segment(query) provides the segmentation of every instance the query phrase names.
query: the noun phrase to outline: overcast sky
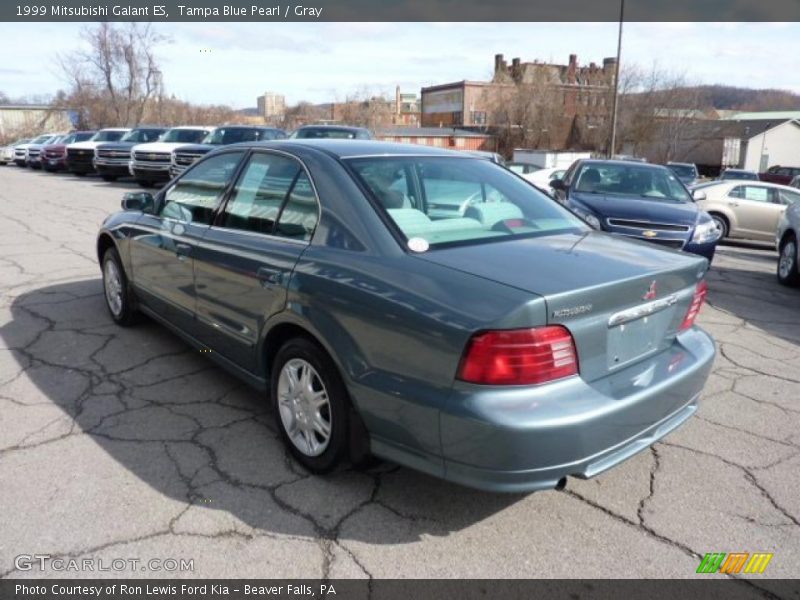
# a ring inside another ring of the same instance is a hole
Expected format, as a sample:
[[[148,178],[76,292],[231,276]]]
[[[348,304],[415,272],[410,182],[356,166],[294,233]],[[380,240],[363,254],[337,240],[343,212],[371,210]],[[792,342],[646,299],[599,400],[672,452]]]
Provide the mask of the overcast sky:
[[[207,23],[160,23],[155,27],[172,40],[158,49],[167,91],[195,103],[226,103],[238,108],[255,106],[255,97],[268,90],[286,94],[289,103],[305,99],[316,103],[342,98],[362,87],[392,93],[398,83],[405,92],[418,92],[421,86],[457,81],[490,79],[494,53],[503,53],[507,60],[519,56],[523,61],[544,60],[566,65],[569,53],[577,53],[580,64],[602,63],[603,57],[616,55],[617,23]],[[648,66],[655,62],[665,69],[684,73],[691,81],[751,87],[771,87],[800,92],[800,23],[625,23],[622,61]],[[79,35],[83,23],[0,23],[0,90],[12,97],[51,94],[65,85],[54,65],[53,52],[65,52],[81,43]]]

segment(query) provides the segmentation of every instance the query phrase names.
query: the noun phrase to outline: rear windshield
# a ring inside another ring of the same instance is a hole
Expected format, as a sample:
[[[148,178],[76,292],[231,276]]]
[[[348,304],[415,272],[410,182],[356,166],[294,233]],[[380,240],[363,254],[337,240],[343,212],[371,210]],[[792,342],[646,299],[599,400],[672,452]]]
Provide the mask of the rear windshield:
[[[203,143],[214,145],[224,145],[245,142],[277,139],[284,138],[285,134],[281,131],[277,129],[263,129],[248,127],[221,127],[210,133],[203,139]]]
[[[603,194],[669,202],[692,202],[691,198],[685,188],[671,171],[663,167],[643,166],[633,163],[628,164],[589,164],[583,166],[576,179],[574,190],[578,192]]]
[[[680,177],[684,177],[688,178],[697,176],[697,172],[695,167],[690,165],[668,165],[668,168]]]
[[[722,179],[749,180],[757,180],[759,179],[758,175],[754,172],[740,171],[724,171]]]
[[[291,137],[299,139],[316,139],[323,138],[346,139],[365,139],[367,136],[355,130],[328,128],[311,128],[300,129],[294,132]]]
[[[448,157],[370,157],[347,160],[358,178],[368,188],[380,209],[385,211],[413,249],[533,236],[566,231],[589,231],[587,227],[568,211],[504,168],[484,159]]]

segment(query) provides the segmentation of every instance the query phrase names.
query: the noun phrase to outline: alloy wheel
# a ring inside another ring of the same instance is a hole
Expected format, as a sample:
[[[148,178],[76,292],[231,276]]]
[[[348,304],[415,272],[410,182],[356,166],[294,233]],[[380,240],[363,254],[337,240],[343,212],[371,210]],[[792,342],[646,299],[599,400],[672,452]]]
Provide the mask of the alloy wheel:
[[[326,449],[330,441],[332,422],[332,413],[328,393],[320,376],[310,363],[300,358],[294,358],[286,362],[281,370],[277,386],[277,399],[281,421],[286,433],[293,444],[303,455],[312,457],[321,455]]]

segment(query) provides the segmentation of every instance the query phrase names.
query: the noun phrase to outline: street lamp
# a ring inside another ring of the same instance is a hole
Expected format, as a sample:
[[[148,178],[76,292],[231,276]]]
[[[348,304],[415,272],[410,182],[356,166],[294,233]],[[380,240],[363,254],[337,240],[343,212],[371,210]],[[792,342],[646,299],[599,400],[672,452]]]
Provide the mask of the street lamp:
[[[614,80],[614,91],[612,103],[612,111],[611,138],[608,156],[610,158],[614,155],[616,143],[617,115],[618,109],[618,97],[619,75],[621,52],[624,12],[624,0],[620,0],[620,13],[619,20],[618,41]]]

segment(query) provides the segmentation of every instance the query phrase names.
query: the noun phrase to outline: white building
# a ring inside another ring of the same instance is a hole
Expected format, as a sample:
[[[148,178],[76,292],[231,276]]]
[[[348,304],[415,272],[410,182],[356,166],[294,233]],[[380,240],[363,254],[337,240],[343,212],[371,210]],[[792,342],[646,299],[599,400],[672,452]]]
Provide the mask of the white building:
[[[778,165],[789,166],[800,166],[800,119],[781,122],[743,141],[739,162],[742,168],[760,172],[766,171],[770,166]]]
[[[258,115],[265,118],[281,118],[285,114],[286,108],[286,101],[284,95],[268,91],[261,96],[257,97]]]
[[[8,140],[25,136],[32,136],[51,131],[68,131],[74,127],[75,115],[73,111],[53,108],[47,105],[9,104],[0,106],[0,140]]]

